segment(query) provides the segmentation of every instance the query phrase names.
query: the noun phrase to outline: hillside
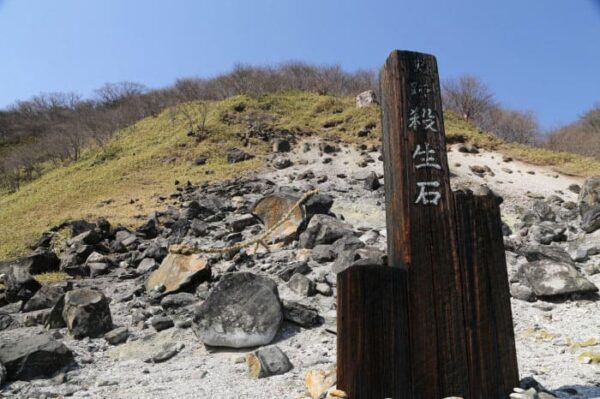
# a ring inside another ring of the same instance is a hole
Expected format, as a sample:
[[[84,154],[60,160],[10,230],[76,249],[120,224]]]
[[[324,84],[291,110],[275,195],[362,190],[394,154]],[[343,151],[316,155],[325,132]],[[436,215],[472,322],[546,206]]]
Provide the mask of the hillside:
[[[218,181],[236,176],[241,172],[258,169],[264,165],[263,155],[267,153],[269,138],[280,136],[299,137],[313,135],[355,143],[378,144],[380,135],[379,116],[377,107],[356,108],[354,98],[329,96],[302,92],[235,96],[219,102],[207,102],[204,139],[198,143],[195,137],[187,136],[191,125],[185,115],[192,115],[195,123],[199,122],[204,111],[203,102],[193,102],[166,110],[157,116],[144,119],[117,133],[104,148],[95,148],[85,151],[79,160],[66,166],[45,165],[42,177],[22,186],[18,192],[0,194],[0,260],[28,252],[27,245],[39,237],[42,232],[67,220],[105,217],[115,224],[131,226],[141,223],[140,218],[155,210],[164,208],[165,196],[173,190],[176,183]],[[504,143],[493,136],[480,132],[452,114],[447,114],[445,119],[448,142],[470,142],[482,148],[501,152],[514,158],[540,165],[549,165],[561,171],[582,176],[600,174],[600,162],[575,155]],[[234,147],[258,155],[253,160],[231,164],[226,161],[227,150]],[[200,157],[207,157],[206,165],[197,165],[195,161]]]

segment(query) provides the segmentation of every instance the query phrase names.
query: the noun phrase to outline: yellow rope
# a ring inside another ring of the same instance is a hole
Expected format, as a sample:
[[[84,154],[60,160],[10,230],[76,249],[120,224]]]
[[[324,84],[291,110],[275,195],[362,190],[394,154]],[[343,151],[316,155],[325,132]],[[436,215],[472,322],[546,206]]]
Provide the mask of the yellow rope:
[[[300,198],[278,222],[255,239],[245,241],[231,246],[219,248],[211,247],[200,248],[195,245],[183,244],[179,244],[173,245],[169,248],[169,252],[177,254],[188,255],[199,253],[227,253],[235,251],[236,252],[243,248],[256,244],[256,246],[261,245],[269,251],[269,248],[264,239],[279,227],[291,217],[294,211],[310,198],[315,195],[320,191],[316,189],[307,192]]]

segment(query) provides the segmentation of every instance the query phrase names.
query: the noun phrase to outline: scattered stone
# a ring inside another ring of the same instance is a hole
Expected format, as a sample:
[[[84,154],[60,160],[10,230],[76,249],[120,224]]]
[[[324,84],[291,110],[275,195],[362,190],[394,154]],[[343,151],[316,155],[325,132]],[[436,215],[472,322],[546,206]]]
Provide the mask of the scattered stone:
[[[289,141],[284,139],[275,139],[273,142],[273,152],[278,153],[282,153],[291,151],[291,145]]]
[[[102,292],[87,288],[80,288],[66,293],[64,299],[64,307],[62,313],[63,318],[70,333],[77,339],[81,339],[85,337],[97,338],[102,336],[107,332],[113,329],[112,320],[108,300]]]
[[[245,228],[253,225],[257,223],[257,221],[253,214],[244,214],[243,215],[239,215],[234,218],[231,223],[231,226],[234,232],[240,232],[244,230]]]
[[[522,284],[517,283],[513,283],[510,287],[510,293],[513,298],[528,302],[535,302],[536,297],[532,289]]]
[[[45,285],[40,288],[33,297],[28,300],[23,307],[23,311],[28,312],[43,309],[52,308],[59,300],[65,291],[62,287],[58,286]]]
[[[311,256],[313,260],[319,263],[324,263],[332,261],[336,259],[336,253],[332,249],[332,245],[324,245],[320,244],[315,246],[312,250]]]
[[[16,380],[27,381],[38,378],[46,378],[50,377],[62,368],[66,366],[71,365],[74,361],[73,353],[62,343],[53,338],[51,334],[41,332],[34,328],[21,328],[0,333],[0,364],[3,364],[7,372],[7,380],[12,381]]]
[[[144,238],[149,239],[155,238],[158,234],[157,224],[156,220],[154,217],[150,218],[143,224],[136,229],[136,231],[140,236]]]
[[[273,167],[274,167],[279,170],[285,169],[293,165],[292,161],[288,158],[284,157],[277,157],[273,162]]]
[[[528,285],[538,297],[547,297],[577,293],[586,293],[597,292],[598,288],[595,285],[580,274],[575,267],[567,263],[557,262],[550,260],[541,260],[527,263],[521,266],[518,273],[524,279],[519,279]]]
[[[0,273],[5,273],[12,268],[22,268],[26,270],[31,274],[38,274],[47,272],[56,271],[59,269],[60,261],[54,252],[48,249],[38,248],[32,255],[6,262],[0,262]]]
[[[152,326],[157,332],[171,328],[175,325],[172,319],[166,316],[156,316],[152,318],[151,323]]]
[[[165,349],[153,356],[144,360],[144,362],[149,363],[161,363],[169,360],[178,354],[182,350],[184,346],[181,342],[177,344],[171,344]]]
[[[104,335],[104,339],[110,344],[113,345],[117,345],[122,343],[126,341],[129,335],[129,331],[127,327],[120,327],[110,331]]]
[[[459,144],[457,150],[462,153],[469,153],[474,154],[479,153],[479,150],[473,145],[469,143],[464,144],[460,143],[462,144]]]
[[[306,373],[305,378],[305,384],[308,391],[312,399],[320,399],[331,387],[335,386],[337,378],[336,375],[336,370],[334,369],[327,371],[320,369],[310,370]]]
[[[164,309],[173,309],[182,308],[197,302],[197,298],[193,294],[185,292],[181,292],[172,294],[163,297],[160,303]]]
[[[377,98],[375,92],[372,90],[367,90],[357,95],[355,99],[357,108],[361,108],[370,106],[374,104],[378,104]]]
[[[277,274],[278,277],[287,282],[291,279],[294,274],[301,274],[305,275],[311,272],[311,268],[306,261],[296,261],[288,264]]]
[[[293,367],[286,354],[277,346],[270,346],[272,347],[262,348],[256,351],[247,354],[246,358],[249,374],[250,377],[255,379],[266,378],[271,376],[283,374],[291,370]]]
[[[581,186],[577,184],[571,184],[568,186],[568,190],[576,194],[579,194],[581,190]]]
[[[540,222],[542,223],[533,226],[529,229],[529,233],[535,241],[539,243],[544,245],[548,245],[554,242],[566,241],[565,230],[566,232],[566,227],[558,225],[552,222]]]
[[[298,302],[290,301],[283,301],[283,311],[284,319],[306,328],[311,328],[319,325],[322,321],[317,310],[308,306],[302,304]]]
[[[581,222],[581,226],[580,224],[581,229],[587,233],[591,233],[599,229],[600,229],[600,203],[588,208],[582,215]]]
[[[596,205],[600,205],[600,176],[594,176],[587,179],[582,186],[578,197],[578,201],[581,215],[585,214],[588,210]]]
[[[311,280],[302,274],[297,273],[292,276],[287,285],[292,291],[301,296],[307,297],[315,295],[316,291],[315,283]]]
[[[150,274],[145,284],[145,288],[149,291],[158,286],[165,286],[164,294],[175,292],[206,280],[210,277],[210,269],[208,265],[207,259],[197,255],[187,255],[169,254],[163,261],[158,269]]]
[[[381,185],[377,176],[376,172],[371,172],[366,179],[365,178],[364,185],[365,189],[372,191],[374,191],[378,189]]]
[[[20,327],[20,325],[11,315],[3,313],[0,313],[0,331],[15,329]]]
[[[260,218],[265,226],[265,229],[269,229],[277,223],[289,212],[299,199],[290,195],[278,194],[273,194],[261,198],[253,207],[253,213]],[[284,222],[273,234],[268,240],[281,241],[288,241],[296,237],[298,229],[304,220],[304,215],[301,206],[293,210],[291,217]]]
[[[307,215],[311,216],[317,214],[329,214],[331,208],[333,204],[334,200],[332,196],[325,194],[318,194],[314,195],[305,202],[304,205]]]
[[[136,269],[136,271],[139,275],[143,275],[147,273],[151,272],[157,269],[159,265],[158,264],[155,259],[151,258],[144,258],[140,263]]]
[[[209,296],[195,311],[192,329],[203,343],[210,346],[221,346],[239,348],[265,345],[271,342],[278,331],[283,318],[283,314],[276,283],[268,278],[245,272],[225,275],[212,291]]]
[[[253,159],[255,156],[251,154],[245,152],[236,148],[232,148],[234,149],[229,150],[227,154],[227,162],[230,163],[237,163],[248,160]]]
[[[312,217],[305,231],[300,235],[299,242],[299,246],[302,248],[314,248],[315,245],[322,244],[331,244],[344,236],[353,235],[353,232],[351,226],[331,216],[318,214]]]
[[[6,300],[10,303],[20,301],[27,302],[41,288],[41,284],[32,277],[26,267],[12,267],[5,273],[4,280],[6,288],[5,294]]]
[[[201,157],[196,158],[194,162],[196,164],[194,165],[202,166],[200,165],[205,165],[208,159],[204,156],[199,156]]]

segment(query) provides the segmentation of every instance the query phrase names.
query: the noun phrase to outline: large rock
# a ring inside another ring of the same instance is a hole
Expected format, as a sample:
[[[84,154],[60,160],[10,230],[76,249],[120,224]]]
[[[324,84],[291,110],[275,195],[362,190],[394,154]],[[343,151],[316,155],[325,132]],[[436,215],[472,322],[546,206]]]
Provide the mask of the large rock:
[[[372,90],[369,90],[362,92],[356,96],[356,104],[357,108],[360,108],[369,106],[378,103],[375,92]]]
[[[529,233],[535,241],[539,243],[544,245],[548,245],[553,242],[566,241],[566,234],[565,236],[566,227],[562,225],[551,222],[542,222],[538,224],[533,226],[529,229]]]
[[[286,354],[277,346],[270,346],[272,347],[262,348],[254,352],[248,353],[246,356],[247,363],[250,377],[255,379],[264,378],[285,373],[292,369],[293,367]]]
[[[59,301],[60,297],[64,294],[65,290],[59,286],[43,286],[37,291],[35,295],[28,300],[23,307],[24,312],[28,312],[43,309],[51,308]]]
[[[252,211],[263,223],[267,231],[277,223],[289,212],[300,198],[285,194],[271,194],[263,197],[254,204]],[[304,213],[301,207],[297,207],[293,211],[290,217],[268,237],[268,242],[288,241],[294,239],[300,226],[304,220]]]
[[[66,293],[64,299],[64,306],[62,312],[63,318],[70,333],[77,339],[88,337],[96,338],[102,336],[113,329],[112,319],[108,300],[101,291],[85,288],[81,288]]]
[[[582,214],[581,225],[580,224],[581,229],[587,233],[591,233],[599,229],[600,229],[600,204],[592,206],[588,209]]]
[[[31,274],[38,274],[58,270],[60,262],[55,253],[47,249],[40,248],[31,255],[11,261],[5,262],[0,262],[0,273],[6,273],[10,268],[17,267],[24,268]]]
[[[232,148],[234,149],[229,150],[227,154],[227,159],[228,163],[236,163],[252,159],[256,156],[250,154],[236,148]]]
[[[545,297],[578,293],[584,293],[597,292],[598,288],[595,285],[580,274],[575,267],[567,263],[546,259],[527,263],[521,266],[518,273],[521,281],[528,285],[538,297]]]
[[[9,330],[14,329],[20,327],[20,325],[11,315],[3,313],[0,313],[0,331]]]
[[[72,352],[62,343],[54,339],[50,334],[44,333],[34,328],[22,328],[0,333],[0,363],[6,367],[8,380],[20,380],[27,381],[38,378],[46,378],[51,376],[64,367],[70,365],[75,361]]]
[[[559,246],[555,245],[525,245],[517,250],[518,253],[526,257],[527,261],[534,261],[547,259],[550,260],[567,263],[573,265],[573,260],[570,254],[566,250]]]
[[[579,194],[578,201],[581,215],[585,214],[589,209],[597,205],[600,205],[600,176],[594,176],[587,179],[582,186]]]
[[[207,299],[196,309],[193,321],[193,328],[195,333],[204,344],[211,346],[220,346],[238,348],[266,345],[272,341],[278,331],[283,318],[283,312],[276,283],[272,279],[245,272],[225,275],[218,284],[210,293]]]
[[[300,235],[299,242],[301,248],[314,248],[315,245],[324,244],[331,244],[344,236],[348,236],[353,234],[351,226],[331,216],[320,214],[318,214],[312,217],[305,231]]]
[[[208,265],[207,259],[198,255],[187,255],[169,254],[162,262],[159,268],[150,274],[145,284],[146,290],[149,291],[158,287],[164,287],[164,294],[172,293],[195,285],[207,280],[210,276],[210,269]]]
[[[284,301],[283,306],[285,319],[306,328],[310,328],[321,324],[322,320],[317,310],[308,306],[302,304],[298,302],[292,301]]]
[[[6,287],[6,300],[10,303],[20,301],[26,302],[30,298],[41,288],[41,284],[33,278],[25,267],[12,267],[5,275],[4,279]]]

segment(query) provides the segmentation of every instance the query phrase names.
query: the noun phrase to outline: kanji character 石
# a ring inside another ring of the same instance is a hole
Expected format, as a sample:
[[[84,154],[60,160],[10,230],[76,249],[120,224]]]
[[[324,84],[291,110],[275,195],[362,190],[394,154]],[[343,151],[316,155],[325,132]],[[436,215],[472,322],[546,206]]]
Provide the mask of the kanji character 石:
[[[433,156],[435,152],[430,146],[427,142],[424,149],[421,149],[421,145],[418,143],[416,149],[413,155],[413,159],[419,158],[420,163],[415,165],[416,169],[426,168],[428,167],[437,169],[441,171],[441,166],[435,162],[435,158]]]
[[[418,182],[416,183],[420,190],[419,194],[415,202],[415,204],[421,203],[425,205],[433,204],[434,205],[438,205],[438,203],[441,198],[441,193],[437,191],[430,191],[426,190],[430,187],[437,188],[440,186],[440,183],[436,181],[432,181],[430,182]]]

